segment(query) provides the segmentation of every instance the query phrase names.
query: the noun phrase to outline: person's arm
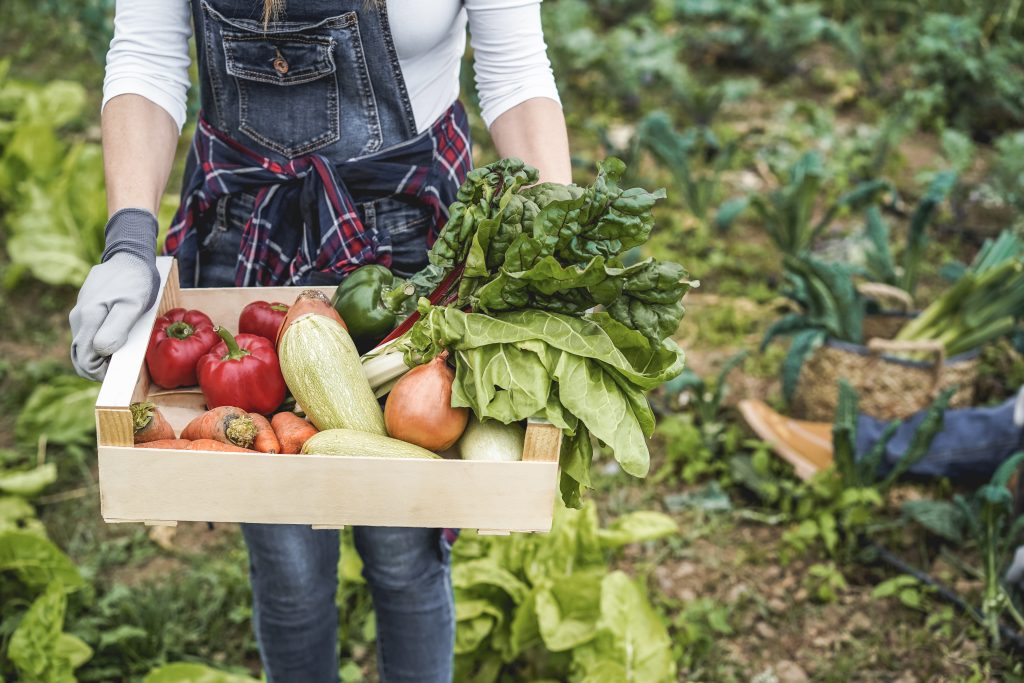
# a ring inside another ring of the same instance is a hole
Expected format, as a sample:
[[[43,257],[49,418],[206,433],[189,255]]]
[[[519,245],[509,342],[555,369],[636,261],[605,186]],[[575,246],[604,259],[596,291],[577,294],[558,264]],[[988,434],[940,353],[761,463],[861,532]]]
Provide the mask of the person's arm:
[[[501,157],[518,157],[539,170],[541,180],[568,184],[572,182],[567,130],[561,106],[557,101],[542,97],[529,99],[509,109],[495,119],[490,128],[490,133],[498,153]]]
[[[155,264],[159,205],[173,163],[177,140],[185,118],[189,60],[188,39],[191,32],[188,3],[183,0],[118,0],[116,5],[115,32],[107,56],[102,109],[102,131],[105,175],[109,218],[105,228],[105,247],[99,263],[90,270],[69,317],[72,336],[71,361],[79,375],[96,380],[104,378],[109,357],[124,344],[133,325],[155,302],[160,280]]]
[[[474,62],[475,77],[481,105],[481,112],[500,155],[518,157],[539,169],[541,181],[571,182],[571,168],[566,127],[543,36],[539,0],[466,0]]]
[[[188,43],[191,32],[190,6],[187,0],[116,0],[114,35],[107,54],[103,88],[102,117],[102,137],[109,216],[124,208],[140,208],[156,214],[173,164],[177,141],[185,120],[190,61]]]
[[[124,208],[141,208],[157,216],[161,197],[167,184],[174,159],[179,133],[177,124],[167,111],[143,96],[132,94],[124,94],[111,99],[104,108],[102,116],[102,141],[108,212],[109,216]]]

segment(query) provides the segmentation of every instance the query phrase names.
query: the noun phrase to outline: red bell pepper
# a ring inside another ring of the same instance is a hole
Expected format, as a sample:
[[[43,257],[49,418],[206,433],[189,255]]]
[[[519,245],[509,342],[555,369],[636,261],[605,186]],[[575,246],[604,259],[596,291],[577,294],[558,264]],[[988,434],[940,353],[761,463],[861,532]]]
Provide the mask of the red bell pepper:
[[[252,334],[264,337],[272,341],[276,339],[278,330],[285,318],[289,309],[288,305],[278,302],[254,301],[244,307],[239,318],[238,327],[239,333]]]
[[[215,328],[222,341],[199,359],[196,369],[200,386],[208,407],[234,406],[248,412],[268,414],[278,407],[284,399],[286,387],[273,342],[261,336],[249,334],[232,335],[224,328],[219,326]]]
[[[150,377],[154,383],[165,388],[174,388],[197,384],[196,362],[219,341],[210,318],[200,311],[175,307],[157,319],[152,332],[145,358]]]

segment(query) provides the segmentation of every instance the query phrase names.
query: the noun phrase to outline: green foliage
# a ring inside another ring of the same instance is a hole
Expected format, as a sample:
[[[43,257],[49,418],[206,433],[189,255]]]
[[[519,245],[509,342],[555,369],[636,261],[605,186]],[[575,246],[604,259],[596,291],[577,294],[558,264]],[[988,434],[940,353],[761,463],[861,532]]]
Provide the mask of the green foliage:
[[[817,563],[810,566],[807,570],[804,583],[809,592],[818,602],[829,603],[837,601],[841,593],[848,588],[848,584],[840,569],[832,562],[826,563]]]
[[[906,245],[902,250],[898,268],[891,253],[890,242],[890,230],[884,221],[879,206],[871,206],[867,208],[865,233],[867,248],[865,255],[865,266],[873,281],[884,283],[899,287],[913,295],[917,286],[920,266],[927,243],[926,229],[933,220],[940,206],[956,185],[958,176],[955,171],[947,170],[934,175],[923,197],[915,208],[910,220]]]
[[[995,191],[1002,201],[1014,209],[1017,213],[1017,223],[1024,221],[1024,131],[1018,131],[1001,136],[995,143],[995,147],[997,155],[992,165],[989,186]]]
[[[659,423],[657,432],[665,445],[666,462],[654,476],[654,482],[678,476],[688,484],[712,475],[724,476],[728,470],[725,456],[737,450],[741,432],[727,421],[722,405],[728,388],[726,379],[748,357],[745,351],[726,359],[713,383],[709,383],[688,368],[676,378],[666,383],[662,390],[666,411],[670,410],[672,398],[689,414],[670,413]]]
[[[763,71],[769,78],[778,79],[790,74],[803,50],[822,39],[829,21],[821,16],[819,5],[809,2],[786,3],[781,0],[756,0],[740,3],[723,0],[681,0],[677,5],[683,29],[683,42],[693,54],[713,54],[721,64],[751,67]]]
[[[992,642],[998,644],[1001,640],[999,625],[1004,613],[1013,617],[1019,628],[1024,629],[1024,620],[1002,582],[1002,574],[1014,549],[1021,543],[1024,536],[1024,518],[1015,517],[1013,510],[1013,500],[1008,485],[1010,479],[1024,461],[1024,453],[1017,453],[1000,465],[989,482],[969,497],[957,496],[954,501],[961,511],[968,535],[976,541],[982,554],[984,585],[981,605],[982,623]]]
[[[821,547],[830,557],[846,560],[853,559],[862,536],[879,524],[879,514],[885,506],[885,497],[900,476],[925,455],[932,441],[941,429],[943,415],[953,392],[948,390],[939,396],[928,410],[901,459],[883,477],[880,467],[885,448],[898,424],[890,424],[872,450],[855,460],[854,445],[856,439],[857,397],[852,388],[843,380],[840,390],[833,433],[834,466],[817,474],[808,483],[794,480],[787,466],[770,454],[767,446],[757,446],[751,456],[735,456],[730,460],[731,474],[734,480],[748,488],[765,504],[780,511],[791,525],[782,537],[792,554],[803,554],[816,547]]]
[[[0,658],[0,676],[17,673],[18,679],[31,683],[62,683],[75,680],[72,673],[92,656],[92,650],[78,638],[63,631],[67,594],[82,589],[86,584],[72,561],[37,530],[7,530],[0,533],[0,575],[4,588],[0,592],[0,621],[8,628],[17,623],[6,644],[5,658]]]
[[[77,83],[56,81],[40,86],[11,80],[7,74],[8,63],[0,63],[0,204],[3,208],[0,230],[7,236],[7,246],[13,266],[49,284],[80,284],[103,250],[106,213],[101,150],[98,144],[82,141],[69,141],[66,128],[81,118],[86,102],[85,90]]]
[[[163,666],[153,670],[145,676],[142,683],[255,683],[259,680],[246,676],[231,674],[198,664],[182,663],[176,663]]]
[[[162,576],[135,586],[118,585],[106,586],[93,604],[70,620],[69,629],[94,649],[95,657],[79,674],[81,681],[106,681],[143,675],[155,667],[181,659],[223,660],[241,662],[257,653],[251,630],[251,596],[244,550],[239,539],[239,547],[230,549],[219,558],[189,563],[180,575]]]
[[[821,155],[817,152],[805,152],[784,172],[779,174],[781,186],[765,194],[756,194],[751,199],[751,204],[759,220],[775,245],[783,254],[797,256],[811,248],[818,236],[822,234],[842,211],[856,211],[876,203],[882,194],[890,189],[890,184],[883,180],[871,180],[860,182],[822,210],[819,219],[819,199],[822,195],[827,176],[826,169]]]
[[[737,153],[740,140],[733,140],[723,145],[712,131],[706,127],[691,128],[681,132],[675,129],[669,115],[661,110],[646,115],[637,128],[636,137],[641,148],[645,149],[673,175],[680,196],[689,212],[702,224],[706,226],[712,206],[721,205],[714,219],[715,226],[722,230],[727,229],[739,216],[746,207],[746,197],[739,197],[720,205],[723,192],[722,173],[730,168]]]
[[[516,680],[548,679],[577,681],[606,680],[647,682],[674,680],[675,666],[671,656],[671,643],[666,628],[637,584],[623,573],[607,571],[607,553],[626,544],[663,538],[679,531],[673,520],[654,512],[637,512],[619,518],[606,528],[599,528],[595,507],[587,503],[580,511],[557,508],[551,533],[544,535],[521,535],[505,538],[465,535],[454,548],[453,573],[458,623],[456,645],[456,680],[488,683],[512,676]]]
[[[684,603],[672,622],[671,628],[672,638],[679,653],[684,667],[691,668],[706,657],[721,639],[733,635],[735,631],[730,623],[731,614],[728,607],[710,598],[703,597]]]
[[[26,683],[62,683],[75,680],[72,672],[90,659],[93,650],[76,636],[62,632],[67,601],[66,590],[59,581],[50,583],[44,593],[37,598],[22,617],[10,640],[7,655],[18,671],[20,680]]]
[[[95,434],[94,410],[99,388],[97,383],[74,376],[64,375],[53,378],[50,382],[38,386],[29,397],[16,423],[15,432],[18,442],[33,448],[43,438],[47,443],[69,446],[85,446],[94,442]]]
[[[977,13],[969,13],[962,16],[939,13],[926,13],[906,35],[900,57],[908,64],[919,87],[932,89],[939,113],[956,126],[978,133],[990,134],[1008,127],[1024,125],[1024,43],[1009,34],[988,37]]]
[[[900,575],[879,583],[873,590],[871,596],[876,599],[895,598],[903,605],[911,609],[922,611],[926,611],[927,605],[927,596],[935,590],[913,577],[909,575]]]

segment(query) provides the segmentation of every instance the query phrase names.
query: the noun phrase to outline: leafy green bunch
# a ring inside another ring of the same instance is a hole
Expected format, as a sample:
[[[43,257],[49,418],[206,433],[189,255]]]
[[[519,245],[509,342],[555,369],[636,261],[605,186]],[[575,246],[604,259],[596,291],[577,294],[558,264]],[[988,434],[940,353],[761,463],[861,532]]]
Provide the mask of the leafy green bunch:
[[[602,312],[582,318],[533,309],[496,314],[465,313],[455,307],[433,307],[421,300],[420,318],[400,343],[410,365],[419,364],[447,349],[455,359],[456,373],[452,391],[452,405],[470,407],[479,419],[492,418],[506,424],[540,416],[560,428],[565,436],[561,454],[561,492],[567,505],[579,507],[582,487],[589,487],[593,450],[591,434],[607,445],[624,470],[634,476],[646,476],[650,464],[647,439],[653,434],[655,419],[644,393],[678,375],[683,369],[683,351],[669,339],[654,345],[641,334]]]
[[[648,259],[627,266],[621,258],[625,252],[646,242],[655,223],[651,212],[656,201],[664,196],[664,191],[649,192],[641,188],[622,189],[618,184],[626,168],[620,160],[611,157],[601,165],[594,183],[588,187],[537,182],[538,172],[517,159],[505,159],[470,172],[451,209],[450,217],[429,254],[430,267],[413,279],[423,294],[460,263],[465,263],[456,304],[489,314],[530,308],[577,316],[600,304],[613,319],[637,331],[656,344],[676,331],[684,310],[680,300],[691,285],[684,268],[679,264]]]
[[[897,336],[897,340],[939,340],[949,356],[970,351],[992,340],[1010,333],[1024,314],[1024,242],[1010,231],[1004,231],[995,239],[986,240],[975,259],[958,280],[916,318],[902,328]]]
[[[46,452],[47,446],[80,447],[93,439],[93,410],[97,389],[96,384],[77,378],[60,376],[36,388],[28,398],[15,426],[15,434],[20,450],[0,449],[0,655],[0,679],[11,676],[26,683],[45,683],[74,680],[73,671],[91,658],[93,649],[80,638],[63,630],[71,595],[88,591],[88,585],[76,566],[49,538],[30,501],[57,478],[56,466],[52,463],[28,463],[24,453]]]
[[[102,253],[106,212],[101,149],[98,144],[82,141],[69,142],[65,129],[79,120],[86,105],[86,92],[79,84],[66,81],[54,81],[43,86],[15,81],[8,76],[9,62],[0,62],[0,219],[0,229],[7,235],[7,246],[13,266],[9,278],[27,270],[35,277],[49,284],[80,284]]]
[[[627,544],[663,538],[679,532],[674,520],[660,513],[640,511],[621,516],[604,529],[599,526],[595,507],[589,503],[581,511],[557,507],[551,533],[500,538],[466,535],[453,550],[453,581],[456,598],[456,679],[470,683],[492,683],[499,680],[628,681],[651,683],[675,680],[672,644],[665,626],[652,607],[643,588],[621,571],[608,572],[609,553]]]

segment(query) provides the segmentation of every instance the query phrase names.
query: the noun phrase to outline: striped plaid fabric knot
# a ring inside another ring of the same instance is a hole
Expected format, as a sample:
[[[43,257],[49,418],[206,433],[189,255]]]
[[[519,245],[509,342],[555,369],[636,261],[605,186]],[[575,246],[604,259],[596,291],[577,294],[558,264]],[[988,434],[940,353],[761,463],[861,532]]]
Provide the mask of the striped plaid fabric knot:
[[[448,218],[448,209],[472,164],[467,117],[461,103],[457,102],[427,130],[412,139],[370,155],[335,164],[315,153],[282,163],[268,159],[221,133],[200,117],[188,158],[181,202],[165,241],[164,252],[178,257],[183,282],[194,280],[198,257],[197,226],[209,218],[222,197],[244,191],[255,195],[255,206],[243,229],[235,276],[235,286],[278,286],[307,284],[311,273],[325,273],[339,279],[360,266],[373,263],[391,266],[390,235],[363,224],[356,205],[389,196],[426,206],[433,213],[431,243]]]

